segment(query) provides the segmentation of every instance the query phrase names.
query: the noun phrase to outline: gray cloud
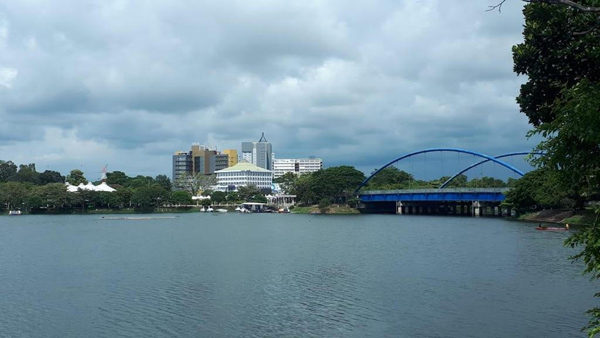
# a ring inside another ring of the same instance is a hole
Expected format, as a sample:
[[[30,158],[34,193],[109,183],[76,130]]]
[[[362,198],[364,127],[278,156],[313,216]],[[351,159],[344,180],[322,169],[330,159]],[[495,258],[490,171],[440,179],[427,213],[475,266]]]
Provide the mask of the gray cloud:
[[[488,5],[475,1],[362,1],[350,3],[339,0],[325,2],[287,1],[187,1],[152,2],[123,0],[83,2],[64,0],[46,4],[31,0],[0,3],[0,150],[4,158],[23,163],[36,162],[40,168],[50,167],[65,173],[76,167],[95,172],[108,162],[110,169],[145,175],[170,174],[170,161],[173,151],[188,149],[192,141],[224,148],[239,149],[241,141],[257,140],[264,130],[278,157],[321,156],[327,165],[350,164],[368,172],[398,155],[426,147],[445,146],[464,147],[494,154],[531,148],[537,140],[526,140],[527,119],[519,113],[515,100],[521,80],[512,73],[511,46],[521,41],[522,2],[506,3],[502,14],[484,12]]]

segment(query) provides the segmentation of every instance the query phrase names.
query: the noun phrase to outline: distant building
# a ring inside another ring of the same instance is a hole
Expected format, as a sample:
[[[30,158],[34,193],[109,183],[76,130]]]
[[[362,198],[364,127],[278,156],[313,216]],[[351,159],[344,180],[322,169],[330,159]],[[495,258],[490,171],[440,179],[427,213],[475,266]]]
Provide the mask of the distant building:
[[[175,182],[185,173],[189,174],[194,173],[200,173],[206,175],[213,174],[215,171],[227,168],[229,156],[226,154],[222,154],[215,149],[197,144],[193,144],[191,150],[188,152],[179,151],[174,154],[172,160],[173,169],[172,174],[173,183]]]
[[[273,154],[272,147],[271,143],[267,141],[263,132],[258,142],[242,142],[242,159],[247,161],[261,168],[269,170],[273,170]]]
[[[273,159],[273,168],[274,178],[278,178],[289,172],[299,175],[306,173],[313,172],[317,171],[323,168],[322,159],[318,158],[310,157],[311,158],[291,159]]]
[[[235,165],[216,172],[217,184],[217,190],[222,191],[232,191],[237,190],[238,187],[243,186],[253,185],[260,189],[269,189],[271,188],[273,176],[271,171],[259,167],[251,163],[244,161],[242,161]]]
[[[223,154],[227,154],[228,156],[228,167],[230,167],[236,165],[238,162],[238,154],[237,150],[231,149],[227,149],[222,151]]]
[[[191,153],[181,152],[183,151],[178,151],[173,155],[172,162],[172,178],[173,182],[174,182],[185,173],[192,173],[192,160]]]

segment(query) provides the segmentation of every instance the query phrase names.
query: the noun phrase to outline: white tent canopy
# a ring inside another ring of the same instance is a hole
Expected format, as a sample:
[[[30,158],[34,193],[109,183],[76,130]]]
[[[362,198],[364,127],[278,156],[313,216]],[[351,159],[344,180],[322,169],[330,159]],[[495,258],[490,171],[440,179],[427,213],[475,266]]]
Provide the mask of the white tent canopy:
[[[67,182],[64,184],[67,186],[67,190],[70,192],[76,192],[80,189],[83,190],[94,191],[113,192],[117,190],[115,189],[114,189],[107,185],[106,182],[103,182],[96,186],[94,186],[91,182],[87,182],[89,183],[85,185],[81,182],[78,186],[74,186]]]

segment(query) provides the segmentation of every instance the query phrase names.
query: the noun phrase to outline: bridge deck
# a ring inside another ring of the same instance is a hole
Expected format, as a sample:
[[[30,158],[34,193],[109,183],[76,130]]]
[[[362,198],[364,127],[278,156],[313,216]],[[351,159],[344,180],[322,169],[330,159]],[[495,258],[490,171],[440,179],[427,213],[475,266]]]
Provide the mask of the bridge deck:
[[[382,202],[405,201],[424,202],[428,201],[451,202],[481,201],[490,202],[502,202],[505,198],[504,193],[510,189],[506,188],[454,188],[452,189],[416,189],[394,190],[377,190],[360,192],[359,197],[362,202]]]

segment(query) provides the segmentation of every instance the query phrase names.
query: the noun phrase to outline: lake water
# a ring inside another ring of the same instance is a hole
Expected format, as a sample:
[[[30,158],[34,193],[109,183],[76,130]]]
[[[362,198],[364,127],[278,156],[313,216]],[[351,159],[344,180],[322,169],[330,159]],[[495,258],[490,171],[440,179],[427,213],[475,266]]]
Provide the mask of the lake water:
[[[587,322],[586,310],[597,305],[593,295],[600,287],[581,274],[582,264],[572,264],[567,257],[576,252],[561,245],[567,234],[535,231],[532,225],[498,219],[383,215],[342,216],[277,214],[214,214],[197,213],[177,215],[172,219],[134,220],[104,220],[99,216],[38,216],[0,217],[0,337],[231,337],[308,336],[333,337],[584,337],[580,330]]]

